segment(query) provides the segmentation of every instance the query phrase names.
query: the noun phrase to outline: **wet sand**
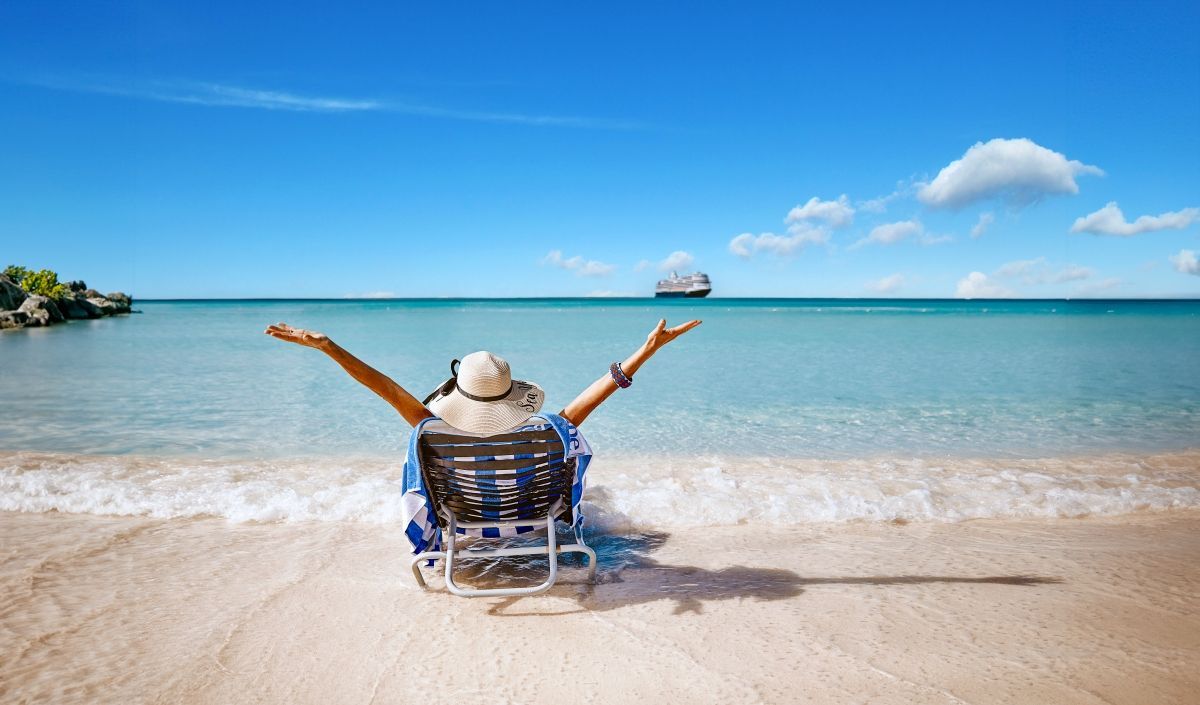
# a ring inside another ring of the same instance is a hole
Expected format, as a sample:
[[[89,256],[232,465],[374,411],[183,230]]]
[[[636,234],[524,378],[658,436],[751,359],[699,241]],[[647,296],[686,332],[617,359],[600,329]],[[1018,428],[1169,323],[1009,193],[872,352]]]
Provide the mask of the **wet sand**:
[[[550,594],[531,598],[462,599],[447,595],[431,570],[429,593],[416,589],[404,561],[407,547],[400,529],[352,523],[234,524],[218,519],[147,519],[0,512],[0,703],[503,703],[622,702],[817,703],[1195,703],[1200,684],[1200,511],[1181,510],[1104,519],[842,524],[770,529],[756,526],[592,537],[601,558],[599,585],[581,585],[584,569],[568,564]],[[486,585],[501,580],[536,580],[536,565],[486,564],[467,575]]]

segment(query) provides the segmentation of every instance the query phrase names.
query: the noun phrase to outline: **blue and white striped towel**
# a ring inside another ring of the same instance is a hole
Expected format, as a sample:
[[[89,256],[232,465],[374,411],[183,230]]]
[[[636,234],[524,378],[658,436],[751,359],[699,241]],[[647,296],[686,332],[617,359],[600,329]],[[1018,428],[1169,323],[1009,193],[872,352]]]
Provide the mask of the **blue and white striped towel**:
[[[403,470],[402,522],[414,555],[429,550],[441,550],[442,542],[441,530],[435,519],[435,510],[426,491],[422,478],[419,436],[431,424],[443,427],[438,430],[454,431],[439,419],[431,417],[421,422],[412,433]],[[589,444],[577,428],[558,414],[540,413],[529,419],[527,423],[508,432],[514,432],[553,429],[558,433],[566,450],[566,459],[576,459],[571,495],[573,527],[577,534],[584,523],[580,505],[585,485],[585,474],[592,455]],[[458,534],[489,537],[512,536],[541,528],[544,524],[538,522],[533,525],[502,529],[457,529]],[[486,437],[481,437],[481,442],[486,442]]]

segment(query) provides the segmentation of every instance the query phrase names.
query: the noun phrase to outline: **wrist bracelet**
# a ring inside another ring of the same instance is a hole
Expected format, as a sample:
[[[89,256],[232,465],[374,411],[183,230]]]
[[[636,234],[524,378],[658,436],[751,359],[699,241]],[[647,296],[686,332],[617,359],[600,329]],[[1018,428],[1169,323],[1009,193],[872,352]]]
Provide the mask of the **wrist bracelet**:
[[[622,389],[627,388],[632,385],[632,379],[626,376],[622,369],[619,362],[613,362],[610,366],[609,371],[615,383]]]

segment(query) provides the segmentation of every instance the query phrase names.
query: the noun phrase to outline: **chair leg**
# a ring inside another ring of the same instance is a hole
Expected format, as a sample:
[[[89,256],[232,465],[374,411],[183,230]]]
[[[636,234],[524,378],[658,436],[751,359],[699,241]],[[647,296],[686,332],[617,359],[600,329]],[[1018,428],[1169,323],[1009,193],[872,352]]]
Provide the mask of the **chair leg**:
[[[420,568],[420,564],[424,561],[429,560],[434,560],[445,557],[445,552],[439,551],[429,551],[418,554],[410,559],[410,567],[413,573],[418,586],[425,590],[427,586]]]
[[[457,526],[454,518],[450,516],[446,541],[445,566],[445,580],[447,588],[452,594],[464,597],[499,596],[525,596],[539,594],[550,589],[556,581],[558,564],[557,556],[559,549],[555,533],[553,514],[547,520],[547,545],[543,547],[525,549],[519,548],[470,551],[471,557],[543,554],[547,555],[549,562],[549,575],[543,583],[535,586],[523,588],[502,588],[480,589],[459,587],[453,580],[453,570],[456,545],[455,539]]]
[[[579,537],[578,550],[588,556],[588,582],[594,584],[597,572],[597,557],[595,551],[584,543],[583,539]]]

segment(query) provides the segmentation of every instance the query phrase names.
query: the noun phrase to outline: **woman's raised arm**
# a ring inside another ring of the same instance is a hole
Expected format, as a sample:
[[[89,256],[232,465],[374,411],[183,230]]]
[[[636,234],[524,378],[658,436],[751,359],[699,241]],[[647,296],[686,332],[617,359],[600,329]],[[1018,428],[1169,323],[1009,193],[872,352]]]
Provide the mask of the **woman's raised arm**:
[[[645,361],[666,344],[700,324],[701,320],[692,320],[672,328],[666,328],[666,322],[663,318],[648,336],[646,342],[621,363],[621,369],[626,377],[631,379]],[[612,375],[607,373],[590,385],[560,412],[561,416],[578,426],[619,387]]]
[[[381,397],[395,408],[407,422],[414,426],[424,419],[433,415],[426,407],[406,390],[387,376],[363,362],[339,346],[322,333],[292,327],[282,322],[268,327],[264,332],[275,338],[319,350],[327,354],[355,379]]]

